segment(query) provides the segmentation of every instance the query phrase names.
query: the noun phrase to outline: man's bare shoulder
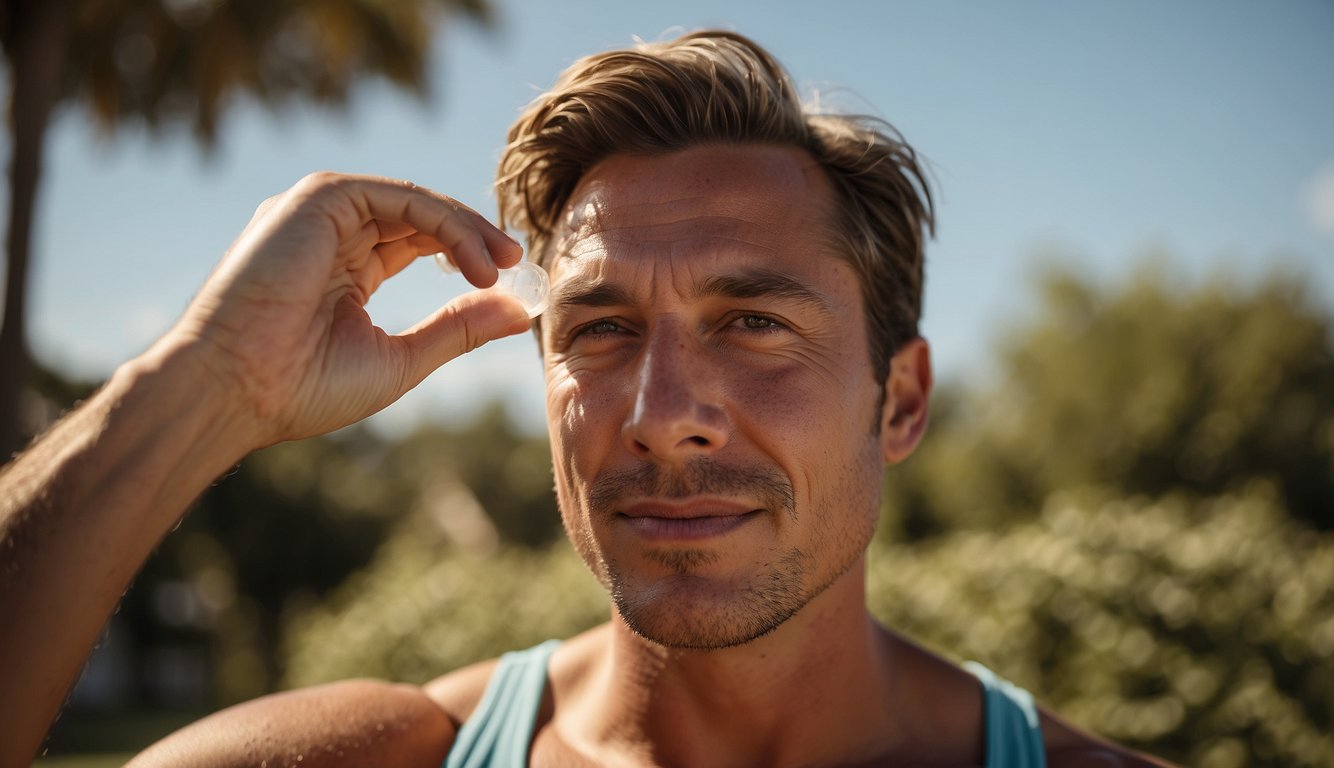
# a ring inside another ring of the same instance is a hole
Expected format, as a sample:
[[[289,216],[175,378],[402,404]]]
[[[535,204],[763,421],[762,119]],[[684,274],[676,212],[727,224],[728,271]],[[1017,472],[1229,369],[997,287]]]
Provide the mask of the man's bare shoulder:
[[[455,728],[465,722],[478,705],[495,670],[499,660],[492,659],[467,666],[441,676],[422,686],[422,692],[448,716]]]
[[[400,766],[404,768],[438,768],[452,744],[456,730],[445,712],[416,686],[368,680],[352,680],[266,696],[217,712],[171,735],[147,749],[128,764],[128,768],[151,768],[155,766],[187,766],[191,768],[221,768],[233,766],[274,766],[300,764],[305,768],[321,766]]]
[[[1040,715],[1049,768],[1171,768],[1171,764],[1146,755],[1140,754],[1103,740],[1071,724],[1043,708]]]
[[[562,641],[560,647],[552,656],[548,668],[550,691],[568,694],[588,681],[590,669],[599,660],[605,660],[610,641],[610,624],[605,623]],[[457,728],[470,717],[480,702],[499,662],[498,658],[472,664],[441,676],[423,686],[423,692],[446,713]],[[550,715],[550,701],[546,701],[539,715],[540,722]],[[570,698],[566,695],[559,698]]]

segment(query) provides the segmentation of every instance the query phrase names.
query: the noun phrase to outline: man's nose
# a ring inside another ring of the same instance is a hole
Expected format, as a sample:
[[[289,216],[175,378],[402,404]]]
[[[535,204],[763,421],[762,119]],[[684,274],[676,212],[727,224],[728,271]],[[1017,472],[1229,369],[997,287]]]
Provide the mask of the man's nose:
[[[641,458],[669,462],[683,462],[691,458],[716,452],[726,444],[730,428],[728,417],[721,401],[721,387],[707,350],[682,329],[657,329],[651,335],[640,361],[634,384],[634,401],[622,430],[623,439],[631,452]]]

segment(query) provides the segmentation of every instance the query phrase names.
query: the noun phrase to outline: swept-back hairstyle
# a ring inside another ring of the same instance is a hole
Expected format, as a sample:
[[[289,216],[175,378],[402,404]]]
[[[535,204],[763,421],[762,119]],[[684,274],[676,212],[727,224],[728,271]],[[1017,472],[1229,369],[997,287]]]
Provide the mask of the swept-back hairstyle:
[[[692,33],[667,42],[644,43],[579,59],[560,76],[552,89],[535,99],[512,126],[496,177],[501,223],[526,231],[530,255],[541,264],[550,258],[553,233],[569,198],[584,173],[600,161],[615,154],[660,154],[708,143],[742,143],[792,146],[806,150],[825,171],[835,190],[832,227],[838,249],[861,279],[874,367],[881,382],[886,378],[890,358],[901,344],[917,336],[922,294],[924,241],[934,230],[931,193],[914,151],[894,128],[881,120],[863,116],[818,113],[803,106],[784,67],[760,46],[739,34],[712,30]]]

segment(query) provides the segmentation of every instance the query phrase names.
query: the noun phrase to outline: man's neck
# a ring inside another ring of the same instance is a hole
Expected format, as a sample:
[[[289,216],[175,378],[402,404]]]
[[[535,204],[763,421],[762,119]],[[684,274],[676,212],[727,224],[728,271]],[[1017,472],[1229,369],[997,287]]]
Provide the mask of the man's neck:
[[[865,610],[864,569],[860,562],[775,631],[739,647],[711,651],[684,651],[665,648],[634,634],[618,616],[598,636],[605,652],[593,662],[566,709],[558,714],[557,728],[578,743],[618,762],[647,762],[676,765],[805,765],[835,761],[853,763],[897,751],[907,740],[907,720],[891,710],[898,672],[892,658],[895,644]]]

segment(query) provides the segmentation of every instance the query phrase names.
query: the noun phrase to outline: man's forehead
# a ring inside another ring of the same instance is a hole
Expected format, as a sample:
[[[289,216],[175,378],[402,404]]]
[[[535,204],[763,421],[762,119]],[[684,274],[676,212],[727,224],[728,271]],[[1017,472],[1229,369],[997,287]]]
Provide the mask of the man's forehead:
[[[825,176],[808,153],[793,148],[762,145],[709,145],[656,156],[617,155],[601,161],[585,173],[567,202],[554,243],[556,261],[605,253],[607,248],[649,249],[674,247],[686,240],[727,251],[728,247],[759,247],[778,229],[826,234],[831,190]]]
[[[699,235],[727,237],[741,223],[770,227],[780,219],[818,211],[822,215],[831,190],[825,175],[809,154],[796,148],[761,145],[707,145],[659,155],[617,155],[604,159],[586,172],[570,196],[561,219],[558,254],[584,238],[635,226],[636,237],[652,238],[654,226],[669,225],[688,218]]]
[[[821,292],[831,287],[816,274],[848,269],[832,257],[827,214],[830,188],[814,161],[803,151],[772,147],[704,148],[655,157],[617,157],[593,167],[566,205],[565,231],[548,263],[553,285],[552,310],[559,315],[565,307],[625,305],[718,297],[791,299],[829,314],[832,300]]]

